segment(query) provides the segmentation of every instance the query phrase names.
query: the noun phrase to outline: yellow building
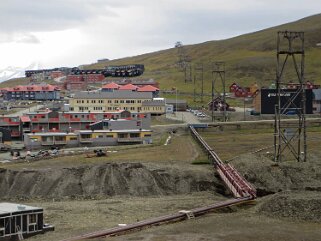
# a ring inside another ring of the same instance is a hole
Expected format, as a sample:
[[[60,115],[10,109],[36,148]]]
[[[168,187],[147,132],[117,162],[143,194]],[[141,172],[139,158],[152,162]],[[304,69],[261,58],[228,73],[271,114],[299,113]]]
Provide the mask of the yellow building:
[[[81,112],[96,111],[104,111],[108,112],[117,110],[121,109],[126,110],[133,112],[149,113],[156,114],[165,114],[165,101],[154,101],[153,97],[151,92],[143,92],[125,91],[119,90],[121,91],[105,92],[79,92],[75,94],[74,98],[69,100],[70,108],[71,111]]]

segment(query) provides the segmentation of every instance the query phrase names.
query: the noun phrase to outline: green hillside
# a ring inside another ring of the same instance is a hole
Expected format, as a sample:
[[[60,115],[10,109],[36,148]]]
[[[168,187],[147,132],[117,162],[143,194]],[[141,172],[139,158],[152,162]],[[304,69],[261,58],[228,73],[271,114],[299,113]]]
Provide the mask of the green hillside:
[[[305,48],[306,52],[305,61],[305,73],[306,79],[321,85],[321,47],[316,47],[316,44],[321,42],[321,14],[317,14],[297,21],[252,33],[246,34],[225,40],[215,41],[210,41],[198,44],[184,46],[184,49],[190,57],[192,61],[192,66],[198,63],[203,63],[205,67],[204,78],[204,92],[210,95],[212,78],[211,71],[211,63],[217,61],[224,61],[226,66],[226,86],[228,86],[233,82],[237,82],[243,86],[249,86],[255,82],[260,86],[268,86],[275,80],[276,64],[276,47],[277,31],[305,31]],[[145,65],[145,72],[142,78],[152,78],[159,82],[162,89],[169,89],[176,87],[181,92],[194,92],[194,82],[185,83],[184,78],[184,73],[177,68],[178,52],[173,43],[173,48],[156,52],[144,54],[136,56],[88,65],[84,65],[84,68],[103,68],[107,65],[133,64],[137,63]],[[291,66],[287,66],[285,74],[288,80],[298,81],[291,61]],[[6,86],[13,81],[2,82],[1,87]],[[192,101],[192,96],[181,97]],[[200,86],[196,89],[200,92]],[[206,101],[210,98],[209,96],[204,100]],[[192,71],[192,78],[194,75],[194,71]],[[22,79],[20,82],[27,81]]]
[[[256,82],[261,86],[267,86],[275,80],[276,58],[276,47],[277,31],[305,31],[305,48],[306,52],[305,65],[306,78],[316,83],[321,84],[321,47],[317,48],[316,44],[321,42],[321,14],[319,14],[290,23],[260,31],[235,37],[230,39],[217,41],[210,41],[199,44],[184,46],[185,51],[191,58],[193,64],[203,62],[205,66],[205,72],[204,76],[205,84],[205,92],[210,92],[211,87],[211,70],[210,66],[211,62],[220,61],[225,61],[226,67],[226,78],[227,86],[233,82],[237,82],[245,86]],[[177,49],[172,48],[165,50],[132,57],[114,60],[108,62],[84,66],[87,68],[102,68],[107,65],[129,64],[140,63],[145,65],[145,72],[143,77],[152,78],[160,82],[162,89],[169,89],[176,86],[180,91],[186,91],[193,92],[194,87],[193,83],[184,83],[184,73],[179,71],[175,64],[178,60]],[[295,73],[293,67],[289,66],[288,76],[296,81]]]

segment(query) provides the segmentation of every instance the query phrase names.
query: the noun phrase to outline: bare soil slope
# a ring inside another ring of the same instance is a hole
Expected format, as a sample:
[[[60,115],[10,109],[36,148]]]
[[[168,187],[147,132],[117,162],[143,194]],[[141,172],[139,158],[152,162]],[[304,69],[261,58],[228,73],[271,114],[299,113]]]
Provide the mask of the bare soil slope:
[[[28,199],[37,198],[51,199],[74,198],[79,197],[84,198],[100,196],[110,197],[117,195],[143,196],[162,195],[178,194],[202,191],[206,190],[214,191],[218,188],[222,188],[221,183],[215,178],[211,168],[204,168],[203,171],[187,168],[183,170],[174,168],[151,166],[147,167],[139,163],[107,163],[101,165],[51,169],[17,170],[0,169],[0,199],[7,199],[24,198]]]

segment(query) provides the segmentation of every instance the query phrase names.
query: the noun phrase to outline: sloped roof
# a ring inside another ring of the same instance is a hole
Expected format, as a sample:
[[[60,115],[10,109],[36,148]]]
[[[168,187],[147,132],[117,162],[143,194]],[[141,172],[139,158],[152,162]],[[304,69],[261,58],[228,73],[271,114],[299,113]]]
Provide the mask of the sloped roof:
[[[22,122],[31,122],[31,118],[30,120],[29,116],[21,116],[20,118]]]
[[[47,84],[45,85],[30,85],[24,86],[20,85],[10,88],[8,88],[8,91],[22,91],[20,92],[27,91],[51,91],[60,90],[57,86],[49,85],[51,84]]]
[[[119,90],[115,90],[117,91],[109,92],[90,92],[86,91],[80,92],[76,92],[74,98],[77,99],[152,99],[152,93],[150,92],[136,92],[125,90],[123,91]]]
[[[132,84],[126,84],[128,85],[120,86],[119,90],[137,90],[138,88],[138,87]]]
[[[138,89],[137,91],[140,92],[152,92],[159,91],[159,89],[151,85],[147,85],[139,88]]]
[[[102,89],[119,89],[120,87],[121,86],[113,82],[107,84],[103,86],[102,85]]]

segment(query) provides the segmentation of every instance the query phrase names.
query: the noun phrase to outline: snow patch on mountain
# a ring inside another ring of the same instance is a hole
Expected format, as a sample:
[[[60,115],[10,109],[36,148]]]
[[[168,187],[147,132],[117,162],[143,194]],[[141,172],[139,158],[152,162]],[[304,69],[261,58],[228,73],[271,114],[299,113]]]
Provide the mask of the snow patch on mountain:
[[[3,69],[0,69],[0,82],[2,82],[10,79],[17,78],[25,77],[25,70],[36,70],[40,68],[38,63],[33,63],[26,67],[17,67],[9,66]]]

